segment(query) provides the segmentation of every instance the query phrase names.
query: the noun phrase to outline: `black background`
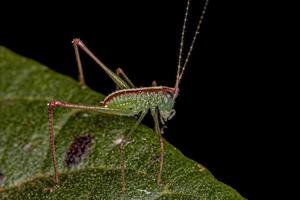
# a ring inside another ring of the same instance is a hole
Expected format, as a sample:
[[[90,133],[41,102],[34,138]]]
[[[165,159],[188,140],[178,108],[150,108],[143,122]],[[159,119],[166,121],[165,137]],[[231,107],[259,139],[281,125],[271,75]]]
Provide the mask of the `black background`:
[[[271,154],[265,144],[270,141],[269,125],[270,107],[267,96],[273,87],[266,75],[268,71],[263,61],[258,61],[265,55],[262,49],[265,44],[257,46],[257,34],[263,34],[263,31],[254,25],[256,12],[247,5],[231,4],[223,2],[211,1],[190,61],[180,87],[180,95],[176,103],[177,114],[168,124],[168,128],[165,132],[165,138],[184,153],[188,157],[202,164],[212,172],[217,179],[235,188],[246,198],[255,199],[260,189],[257,184],[268,184],[266,180],[256,172],[264,170],[260,160],[268,160]],[[159,85],[174,86],[182,24],[185,7],[185,1],[161,1],[157,0],[145,1],[122,1],[112,0],[107,1],[72,3],[41,2],[30,5],[26,3],[6,6],[2,6],[0,34],[0,44],[5,46],[23,55],[34,59],[61,73],[77,78],[77,70],[71,40],[75,37],[81,38],[92,51],[107,65],[112,69],[122,67],[127,74],[137,86],[149,86],[154,79]],[[116,88],[105,74],[87,56],[82,56],[86,81],[89,87],[107,95]],[[203,0],[192,0],[185,47],[189,46],[189,42],[203,7]],[[146,120],[146,124],[153,126],[150,120]]]

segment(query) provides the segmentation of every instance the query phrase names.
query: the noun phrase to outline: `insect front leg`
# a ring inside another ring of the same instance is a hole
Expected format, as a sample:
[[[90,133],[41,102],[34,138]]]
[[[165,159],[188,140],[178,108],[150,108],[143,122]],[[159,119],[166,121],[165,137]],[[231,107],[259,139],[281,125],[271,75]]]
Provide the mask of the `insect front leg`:
[[[116,115],[123,116],[130,116],[130,113],[127,113],[121,110],[107,108],[99,106],[92,106],[84,105],[70,104],[59,101],[52,101],[48,103],[48,107],[49,127],[49,132],[51,153],[54,170],[54,175],[53,180],[55,185],[58,186],[60,182],[59,177],[59,173],[57,163],[56,153],[55,138],[53,122],[54,108],[59,107],[73,109],[94,111],[103,113]]]
[[[161,178],[163,169],[164,161],[164,143],[161,130],[160,127],[159,122],[157,109],[153,108],[152,110],[151,108],[151,113],[154,120],[155,126],[155,130],[159,137],[160,143],[160,166],[159,171],[157,177],[157,184],[160,185],[161,185]]]

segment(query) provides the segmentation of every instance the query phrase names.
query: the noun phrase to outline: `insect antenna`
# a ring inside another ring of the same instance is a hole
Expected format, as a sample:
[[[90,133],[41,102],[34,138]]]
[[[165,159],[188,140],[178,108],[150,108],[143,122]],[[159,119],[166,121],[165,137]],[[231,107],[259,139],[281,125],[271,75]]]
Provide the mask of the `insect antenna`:
[[[182,59],[183,46],[185,37],[185,33],[186,29],[187,18],[189,11],[190,0],[188,0],[187,3],[186,7],[184,20],[183,25],[183,26],[181,34],[181,39],[180,44],[179,55],[177,68],[176,83],[177,84],[177,81],[179,79],[180,75],[180,71]],[[176,89],[178,86],[178,84],[176,88],[175,86]]]
[[[195,31],[194,34],[189,50],[182,66],[182,56],[183,48],[185,37],[186,26],[188,14],[189,13],[190,1],[191,0],[188,0],[187,3],[186,7],[185,14],[182,31],[181,36],[180,46],[179,53],[179,57],[178,62],[176,79],[175,88],[175,92],[174,99],[178,96],[179,84],[181,80],[188,62],[191,54],[194,47],[195,42],[199,33],[200,33],[200,29],[204,16],[205,15],[209,0],[206,0],[200,17]]]

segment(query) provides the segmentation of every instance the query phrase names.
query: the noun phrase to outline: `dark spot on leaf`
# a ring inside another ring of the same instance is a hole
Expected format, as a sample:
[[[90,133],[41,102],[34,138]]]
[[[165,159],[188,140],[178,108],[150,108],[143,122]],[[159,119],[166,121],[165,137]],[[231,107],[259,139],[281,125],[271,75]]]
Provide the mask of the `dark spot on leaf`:
[[[92,142],[93,137],[90,135],[84,135],[86,136],[81,136],[74,139],[74,140],[70,146],[68,151],[66,154],[64,161],[64,165],[69,168],[74,167],[80,164],[81,161],[86,157],[89,152]]]
[[[0,170],[0,187],[4,182],[4,175]]]

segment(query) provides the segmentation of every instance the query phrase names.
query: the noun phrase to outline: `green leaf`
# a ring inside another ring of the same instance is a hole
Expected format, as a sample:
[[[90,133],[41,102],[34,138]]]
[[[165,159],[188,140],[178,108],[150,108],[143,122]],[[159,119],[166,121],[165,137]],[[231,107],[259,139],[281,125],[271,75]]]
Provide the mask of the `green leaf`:
[[[61,186],[53,192],[49,192],[43,189],[53,186],[52,178],[53,170],[49,146],[47,103],[54,99],[72,103],[78,103],[97,106],[104,96],[88,88],[81,88],[77,82],[68,77],[54,72],[33,60],[17,55],[4,47],[0,47],[0,199],[117,199],[121,198],[128,199],[245,199],[232,188],[216,180],[208,170],[201,165],[183,156],[181,152],[166,142],[165,155],[166,159],[163,174],[163,187],[158,187],[156,183],[156,177],[159,167],[159,140],[157,135],[149,128],[142,125],[135,131],[126,147],[126,194],[120,194],[121,183],[119,160],[119,147],[114,142],[134,124],[135,120],[131,118],[113,116],[90,112],[57,108],[54,115],[58,162],[61,181]],[[64,164],[67,153],[73,141],[79,136],[91,136],[92,141],[85,156],[77,166],[68,167]]]

